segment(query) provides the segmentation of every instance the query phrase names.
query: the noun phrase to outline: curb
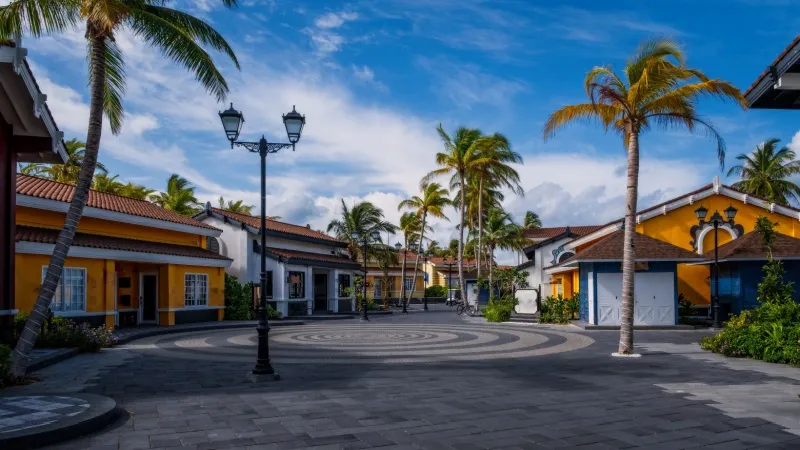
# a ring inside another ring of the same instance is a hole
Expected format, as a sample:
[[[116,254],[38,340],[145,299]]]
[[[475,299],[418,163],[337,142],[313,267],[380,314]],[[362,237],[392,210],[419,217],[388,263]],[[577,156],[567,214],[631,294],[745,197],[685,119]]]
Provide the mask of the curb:
[[[288,320],[309,321],[321,321],[340,320],[353,319],[355,316],[344,314],[338,314],[336,315],[314,316],[315,315],[303,316],[291,316],[287,317]]]
[[[37,371],[55,364],[79,354],[79,348],[69,348],[67,349],[62,349],[59,351],[41,358],[30,361],[32,362],[27,366],[26,371],[30,373]]]
[[[205,325],[201,325],[185,327],[163,327],[163,329],[155,329],[149,330],[136,334],[119,338],[117,345],[127,344],[132,341],[148,337],[179,333],[188,332],[242,328],[255,328],[257,321],[243,323],[235,323],[211,326]],[[297,325],[303,325],[304,321],[294,320],[269,321],[269,327]],[[211,322],[214,323],[221,323],[219,322]]]
[[[119,414],[120,410],[116,401],[108,397],[90,394],[66,394],[65,397],[85,399],[90,405],[89,409],[82,413],[51,424],[0,435],[0,448],[11,450],[18,450],[34,448],[61,442],[79,437],[102,429],[114,420]]]

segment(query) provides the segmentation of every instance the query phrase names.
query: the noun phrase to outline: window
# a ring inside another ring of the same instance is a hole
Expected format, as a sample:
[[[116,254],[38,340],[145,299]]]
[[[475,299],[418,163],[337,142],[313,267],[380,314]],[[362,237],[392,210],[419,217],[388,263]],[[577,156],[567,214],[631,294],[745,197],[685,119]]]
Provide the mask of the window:
[[[266,274],[266,297],[270,299],[273,298],[273,271],[267,271]]]
[[[257,254],[260,254],[261,252],[260,243],[256,240],[254,240],[252,241],[253,245],[253,252]]]
[[[305,280],[305,272],[289,272],[288,282],[289,284],[289,298],[294,299],[301,298],[305,298],[304,282]]]
[[[61,279],[56,289],[50,309],[55,312],[85,311],[86,285],[86,269],[66,267],[63,270]],[[47,270],[47,266],[42,266],[42,281],[44,281]]]
[[[383,294],[382,293],[382,287],[383,283],[382,280],[376,280],[374,283],[374,298],[382,298]]]
[[[414,278],[407,278],[409,277],[405,278],[404,287],[404,289],[407,291],[412,291],[410,290],[414,289]]]
[[[208,276],[205,274],[189,274],[188,272],[185,276],[185,288],[184,292],[185,306],[206,306],[208,301]]]
[[[348,295],[347,289],[351,287],[350,280],[350,274],[339,274],[339,280],[338,297],[347,297]]]

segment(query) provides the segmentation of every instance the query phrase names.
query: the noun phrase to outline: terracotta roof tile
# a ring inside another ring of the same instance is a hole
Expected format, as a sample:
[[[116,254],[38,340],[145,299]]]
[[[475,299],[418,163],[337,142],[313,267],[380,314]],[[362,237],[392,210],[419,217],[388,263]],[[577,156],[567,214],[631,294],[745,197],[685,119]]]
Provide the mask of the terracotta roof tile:
[[[214,230],[218,229],[190,217],[186,217],[147,201],[141,200],[90,190],[86,206],[131,215]],[[16,180],[16,194],[63,202],[70,202],[76,186],[68,184],[22,174],[18,174]]]
[[[187,246],[106,236],[83,233],[76,233],[72,246],[112,250],[126,251],[155,254],[223,260],[231,261],[229,258],[199,247]],[[21,226],[16,226],[15,242],[21,241],[48,244],[55,244],[60,230]]]
[[[671,261],[688,260],[700,260],[701,256],[695,253],[669,243],[637,232],[635,236],[636,261],[655,260]],[[563,261],[557,266],[563,266],[571,262],[588,261],[621,261],[623,254],[623,241],[624,233],[622,229],[605,237],[591,246]]]
[[[718,247],[718,259],[723,260],[750,259],[766,259],[766,250],[763,246],[760,234],[752,230],[741,237]],[[777,233],[773,247],[772,254],[774,258],[783,259],[800,259],[800,239],[795,238],[784,234]],[[714,251],[713,249],[703,255],[706,261],[714,261]]]
[[[301,236],[325,240],[337,243],[343,243],[343,242],[320,231],[317,231],[310,228],[269,219],[267,219],[267,230],[274,231]],[[217,208],[211,207],[210,209],[213,213],[221,215],[238,222],[243,223],[257,229],[260,229],[260,217],[249,215],[236,213]]]
[[[269,253],[272,253],[288,260],[292,263],[292,260],[315,261],[325,262],[339,264],[347,266],[354,266],[351,268],[356,269],[360,267],[358,263],[352,261],[345,256],[339,256],[332,254],[324,254],[291,250],[273,248],[267,247]]]
[[[444,262],[444,257],[435,256],[427,258],[430,264],[437,265],[442,265],[447,266],[448,264]],[[474,266],[477,264],[475,258],[470,260],[464,260],[464,266]],[[455,267],[457,264],[456,258],[448,258],[449,262]]]
[[[525,237],[532,239],[549,239],[566,233],[568,227],[570,232],[580,237],[598,230],[604,226],[602,225],[588,225],[586,226],[570,226],[556,227],[536,228],[525,230]]]

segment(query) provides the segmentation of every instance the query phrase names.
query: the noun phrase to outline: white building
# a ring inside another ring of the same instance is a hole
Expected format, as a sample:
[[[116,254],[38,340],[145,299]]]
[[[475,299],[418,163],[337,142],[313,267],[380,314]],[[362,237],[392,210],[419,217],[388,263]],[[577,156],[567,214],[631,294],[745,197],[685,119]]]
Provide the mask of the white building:
[[[348,291],[354,281],[354,275],[360,271],[358,263],[351,261],[346,250],[347,244],[309,226],[300,226],[267,219],[267,301],[285,317],[321,313],[354,311],[354,298]],[[245,282],[259,283],[260,279],[260,217],[239,214],[212,207],[207,203],[206,209],[194,218],[224,231],[219,238],[219,253],[234,260],[227,272]]]

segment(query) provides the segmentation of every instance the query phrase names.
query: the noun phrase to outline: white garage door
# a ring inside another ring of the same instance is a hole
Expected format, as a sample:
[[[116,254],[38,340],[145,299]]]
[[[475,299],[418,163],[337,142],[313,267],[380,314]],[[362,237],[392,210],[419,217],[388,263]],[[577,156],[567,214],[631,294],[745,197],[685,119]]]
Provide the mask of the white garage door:
[[[675,325],[675,306],[674,275],[669,272],[636,273],[634,320],[634,325]],[[622,273],[602,273],[597,275],[598,325],[619,325],[620,321],[621,305]]]

